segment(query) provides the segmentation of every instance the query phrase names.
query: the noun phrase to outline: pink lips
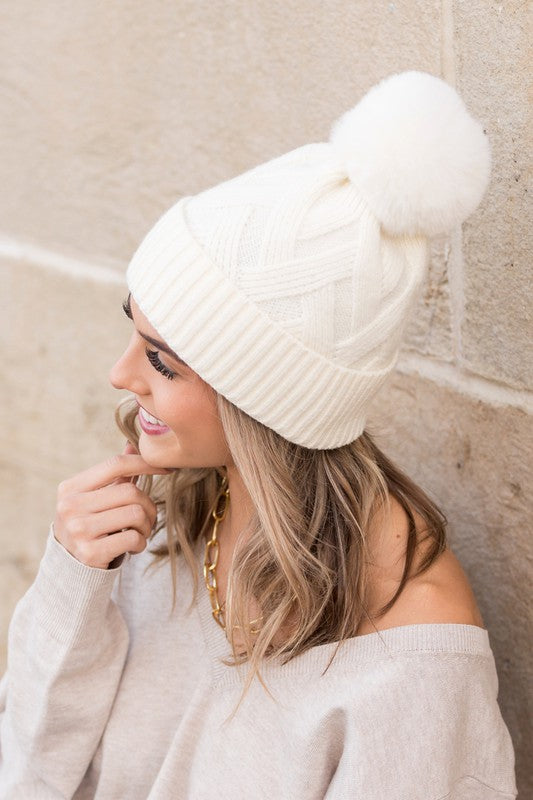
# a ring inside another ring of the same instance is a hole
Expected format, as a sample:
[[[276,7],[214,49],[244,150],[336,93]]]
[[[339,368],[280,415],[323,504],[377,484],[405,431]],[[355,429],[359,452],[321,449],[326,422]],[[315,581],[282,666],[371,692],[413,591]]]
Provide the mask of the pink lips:
[[[138,417],[139,423],[143,431],[149,435],[160,435],[166,433],[171,429],[166,425],[162,426],[153,424],[146,420],[141,412],[141,406],[139,406],[139,410]]]

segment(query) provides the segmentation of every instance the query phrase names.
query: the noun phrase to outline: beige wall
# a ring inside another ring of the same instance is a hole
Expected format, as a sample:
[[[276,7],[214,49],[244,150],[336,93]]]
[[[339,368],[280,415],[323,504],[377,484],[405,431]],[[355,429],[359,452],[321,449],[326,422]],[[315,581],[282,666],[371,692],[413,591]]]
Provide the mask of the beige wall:
[[[118,396],[107,384],[107,372],[130,334],[121,310],[126,265],[140,239],[163,210],[184,194],[193,193],[302,144],[326,139],[331,123],[378,79],[392,72],[416,67],[440,75],[459,88],[472,111],[484,121],[493,148],[494,170],[490,191],[473,218],[450,238],[434,242],[431,269],[396,373],[379,396],[372,426],[381,445],[441,504],[450,521],[450,540],[474,587],[497,661],[501,708],[515,743],[519,784],[524,800],[533,789],[526,771],[527,693],[531,683],[532,614],[528,585],[531,581],[532,427],[531,223],[526,218],[528,167],[526,151],[528,69],[528,4],[520,0],[435,0],[306,2],[302,0],[109,2],[102,0],[22,0],[2,4],[0,32],[0,146],[0,282],[2,357],[0,361],[2,506],[0,580],[3,663],[8,623],[15,604],[34,578],[53,512],[57,482],[122,447],[111,414]]]

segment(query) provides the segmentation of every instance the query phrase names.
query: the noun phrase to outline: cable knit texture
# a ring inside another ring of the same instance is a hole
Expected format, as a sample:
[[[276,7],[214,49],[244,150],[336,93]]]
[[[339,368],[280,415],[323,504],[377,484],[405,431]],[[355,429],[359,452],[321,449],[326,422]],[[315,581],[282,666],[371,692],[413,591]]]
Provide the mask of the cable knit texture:
[[[478,205],[488,182],[490,167],[489,145],[479,123],[472,119],[455,91],[441,80],[425,73],[407,72],[384,80],[333,125],[329,141],[304,145],[195,196],[180,199],[150,230],[129,263],[127,274],[129,288],[144,314],[165,340],[205,381],[251,416],[290,440],[311,448],[331,449],[355,440],[364,429],[371,400],[394,367],[406,325],[426,273],[428,237],[457,225]]]

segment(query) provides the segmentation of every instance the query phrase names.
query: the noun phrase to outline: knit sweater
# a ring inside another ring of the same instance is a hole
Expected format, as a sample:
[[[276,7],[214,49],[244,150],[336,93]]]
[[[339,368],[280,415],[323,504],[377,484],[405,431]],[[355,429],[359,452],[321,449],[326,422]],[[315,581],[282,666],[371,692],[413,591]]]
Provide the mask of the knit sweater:
[[[0,684],[0,798],[23,800],[93,800],[247,800],[252,797],[285,800],[505,800],[516,797],[513,744],[497,703],[498,679],[487,630],[465,624],[413,624],[351,638],[340,647],[328,670],[324,671],[337,643],[315,646],[286,664],[265,662],[262,674],[272,697],[255,678],[236,715],[228,720],[238,700],[248,665],[226,666],[220,661],[231,653],[225,634],[212,618],[209,598],[203,582],[203,541],[195,544],[200,585],[197,603],[191,606],[193,578],[182,554],[178,558],[178,603],[173,613],[170,571],[167,561],[142,574],[151,559],[150,546],[141,554],[126,557],[118,568],[106,570],[89,567],[76,560],[54,537],[51,528],[36,580],[17,605],[9,628],[8,669]]]

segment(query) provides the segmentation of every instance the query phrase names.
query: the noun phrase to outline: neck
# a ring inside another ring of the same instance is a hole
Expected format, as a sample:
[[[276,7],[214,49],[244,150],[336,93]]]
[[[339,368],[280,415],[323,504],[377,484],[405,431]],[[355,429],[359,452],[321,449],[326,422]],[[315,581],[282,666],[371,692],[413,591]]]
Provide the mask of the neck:
[[[249,494],[236,467],[233,465],[226,467],[228,479],[228,483],[230,499],[227,513],[225,518],[220,523],[218,527],[217,538],[224,543],[225,547],[233,550],[241,532],[245,527],[249,521],[253,513],[254,508]]]

